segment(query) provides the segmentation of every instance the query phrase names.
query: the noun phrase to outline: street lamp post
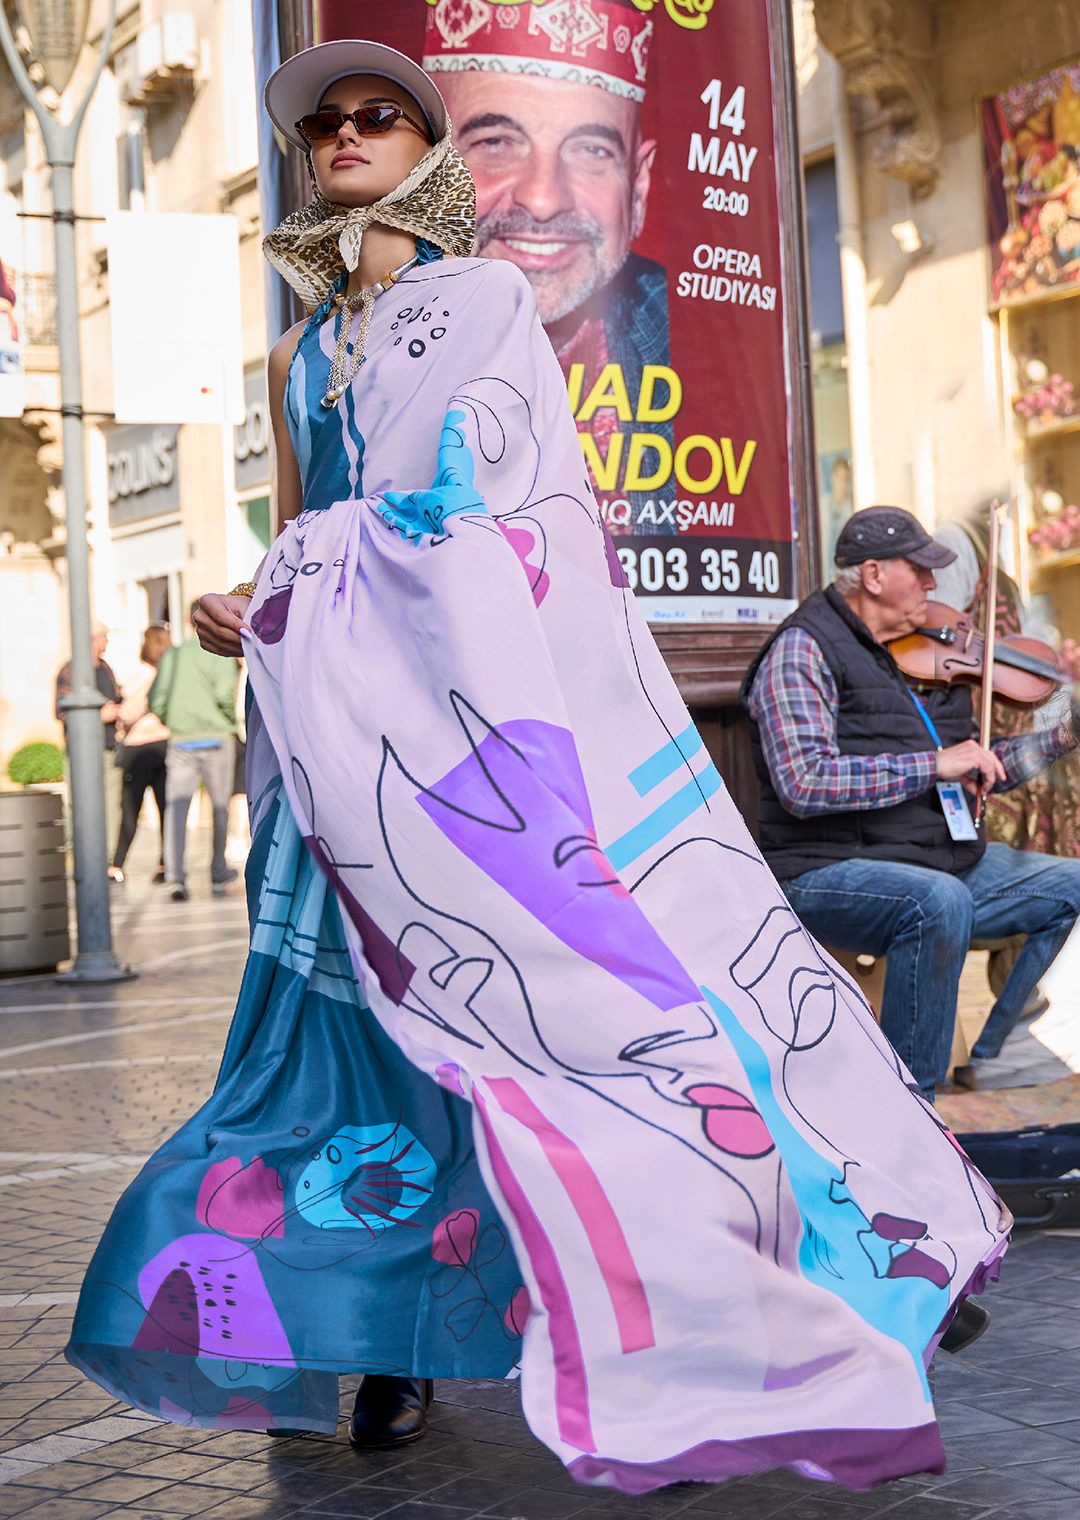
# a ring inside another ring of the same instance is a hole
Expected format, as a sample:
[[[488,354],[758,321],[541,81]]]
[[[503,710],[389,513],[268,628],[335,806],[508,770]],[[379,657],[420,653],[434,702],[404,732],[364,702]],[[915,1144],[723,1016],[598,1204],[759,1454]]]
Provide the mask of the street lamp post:
[[[0,9],[0,46],[20,90],[39,121],[51,175],[55,249],[65,507],[72,649],[71,692],[61,703],[65,711],[71,790],[77,933],[77,954],[73,969],[60,979],[79,983],[117,981],[134,974],[118,962],[112,948],[107,879],[107,851],[103,766],[104,731],[99,713],[104,701],[97,689],[92,665],[84,444],[73,181],[76,141],[106,60],[115,22],[117,0],[109,0],[106,24],[89,88],[69,122],[62,122],[44,105],[19,55],[3,5]],[[18,0],[18,10],[48,83],[61,95],[71,78],[85,39],[89,0]]]

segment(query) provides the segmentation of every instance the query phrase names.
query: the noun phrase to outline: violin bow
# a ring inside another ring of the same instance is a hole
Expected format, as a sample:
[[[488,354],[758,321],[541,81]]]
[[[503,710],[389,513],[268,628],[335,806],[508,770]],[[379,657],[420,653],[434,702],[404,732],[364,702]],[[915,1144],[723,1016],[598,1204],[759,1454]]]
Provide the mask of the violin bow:
[[[1001,507],[996,498],[990,506],[987,588],[986,593],[986,615],[984,621],[984,651],[980,710],[979,743],[984,750],[990,747],[993,694],[993,675],[997,604],[998,560],[1000,543]],[[976,828],[981,820],[988,788],[981,779],[976,794],[975,821]]]

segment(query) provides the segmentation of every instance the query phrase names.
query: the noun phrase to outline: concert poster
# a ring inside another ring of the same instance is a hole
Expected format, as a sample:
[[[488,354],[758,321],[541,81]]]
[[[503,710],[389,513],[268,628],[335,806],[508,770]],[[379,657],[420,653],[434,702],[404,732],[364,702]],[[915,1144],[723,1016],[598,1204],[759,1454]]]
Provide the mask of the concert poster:
[[[482,0],[313,0],[310,34],[316,42],[363,35],[395,46],[431,72],[447,100],[455,137],[477,185],[478,253],[518,263],[533,287],[542,321],[559,358],[597,500],[630,583],[654,624],[762,626],[778,622],[795,606],[788,396],[768,17],[758,0]]]

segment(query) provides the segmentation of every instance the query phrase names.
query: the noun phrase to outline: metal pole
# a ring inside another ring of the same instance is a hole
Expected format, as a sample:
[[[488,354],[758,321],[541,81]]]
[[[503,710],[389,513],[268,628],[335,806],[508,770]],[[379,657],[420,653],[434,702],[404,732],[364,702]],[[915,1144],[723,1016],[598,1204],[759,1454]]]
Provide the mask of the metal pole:
[[[118,962],[112,949],[107,870],[108,866],[103,772],[104,728],[99,715],[104,700],[97,689],[92,665],[86,494],[73,178],[76,145],[84,116],[104,66],[115,22],[116,0],[111,0],[100,53],[88,91],[70,122],[62,123],[44,107],[16,49],[4,8],[0,4],[0,45],[21,92],[38,119],[51,172],[56,270],[58,340],[60,358],[63,461],[72,651],[71,692],[62,703],[65,712],[70,776],[78,953],[72,970],[57,979],[68,982],[110,982],[129,978],[136,974]]]

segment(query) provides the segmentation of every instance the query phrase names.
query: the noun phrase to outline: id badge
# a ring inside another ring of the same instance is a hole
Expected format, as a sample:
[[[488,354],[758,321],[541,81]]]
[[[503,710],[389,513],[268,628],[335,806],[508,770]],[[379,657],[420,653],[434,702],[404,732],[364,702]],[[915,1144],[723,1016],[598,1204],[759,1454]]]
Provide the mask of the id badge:
[[[952,839],[956,841],[973,841],[978,839],[978,834],[971,815],[964,788],[959,781],[937,781],[936,787],[949,831]]]

